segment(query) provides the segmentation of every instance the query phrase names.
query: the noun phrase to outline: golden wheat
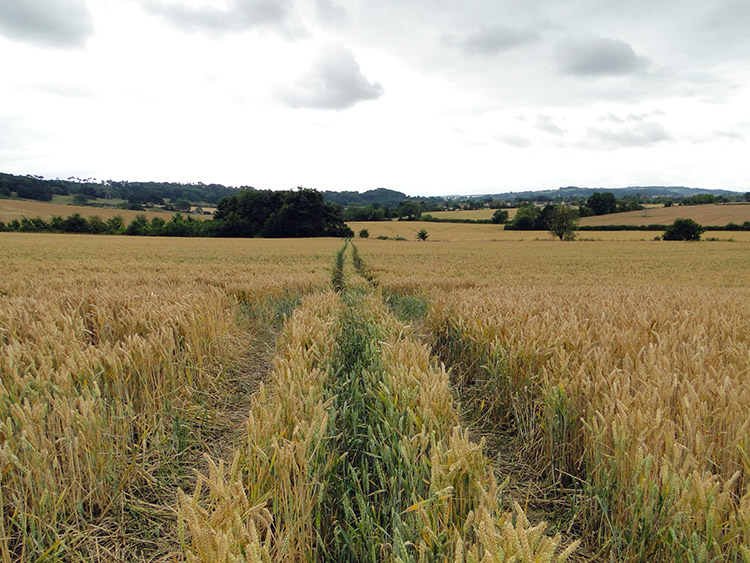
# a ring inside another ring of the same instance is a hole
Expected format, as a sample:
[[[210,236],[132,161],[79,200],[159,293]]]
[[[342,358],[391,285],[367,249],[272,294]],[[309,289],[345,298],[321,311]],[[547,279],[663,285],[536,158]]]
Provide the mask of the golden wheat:
[[[747,420],[750,404],[750,251],[738,232],[736,242],[669,243],[635,239],[558,242],[544,240],[487,240],[495,235],[436,231],[446,225],[429,224],[429,242],[357,240],[358,250],[381,293],[363,300],[361,315],[380,335],[371,341],[380,369],[362,372],[379,381],[381,407],[409,427],[394,447],[429,487],[403,509],[404,532],[419,530],[419,540],[399,540],[415,556],[449,548],[444,557],[468,561],[565,558],[570,539],[550,535],[519,508],[511,510],[480,445],[469,442],[452,403],[448,374],[477,414],[526,439],[517,452],[564,490],[576,489],[576,521],[590,542],[619,560],[750,559],[750,427]],[[208,460],[193,494],[178,496],[184,557],[195,560],[304,560],[320,546],[318,517],[327,476],[338,461],[325,447],[337,434],[330,429],[335,386],[331,377],[345,316],[338,296],[325,293],[338,240],[201,240],[0,233],[4,274],[0,282],[0,465],[0,560],[134,560],[178,547],[154,548],[138,527],[126,540],[115,538],[127,511],[168,510],[175,498],[156,498],[165,464],[184,464],[185,440],[200,450],[205,422],[217,416],[210,396],[225,393],[226,373],[242,352],[238,345],[245,317],[260,325],[279,322],[303,294],[312,294],[287,321],[270,380],[255,396],[243,440],[224,462]],[[428,303],[425,327],[432,351],[380,303],[426,297]],[[347,263],[345,282],[352,295],[372,290]],[[447,373],[433,358],[436,352],[452,367]]]

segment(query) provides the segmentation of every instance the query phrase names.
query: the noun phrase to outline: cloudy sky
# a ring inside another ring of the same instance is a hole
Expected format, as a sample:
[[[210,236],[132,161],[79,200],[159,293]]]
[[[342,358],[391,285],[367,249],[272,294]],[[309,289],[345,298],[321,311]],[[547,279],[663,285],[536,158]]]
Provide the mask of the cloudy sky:
[[[750,3],[746,0],[221,0],[0,0],[0,171],[49,177],[209,182],[284,190],[297,186],[336,190],[397,189],[413,195],[471,194],[577,186],[675,185],[750,190]]]

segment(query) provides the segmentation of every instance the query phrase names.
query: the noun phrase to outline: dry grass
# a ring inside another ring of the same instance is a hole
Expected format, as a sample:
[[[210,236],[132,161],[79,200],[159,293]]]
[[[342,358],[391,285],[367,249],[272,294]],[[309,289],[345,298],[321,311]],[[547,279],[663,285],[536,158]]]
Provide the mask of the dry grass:
[[[582,218],[579,224],[583,226],[619,225],[653,225],[658,224],[667,225],[672,223],[679,218],[689,218],[705,226],[723,226],[729,223],[741,224],[750,220],[750,204],[737,203],[739,204],[713,204],[690,206],[680,206],[649,208],[643,210]]]
[[[168,221],[175,214],[167,211],[137,211],[125,210],[109,207],[80,206],[25,200],[0,199],[0,221],[6,224],[14,219],[19,220],[23,217],[30,218],[40,217],[45,220],[49,220],[53,215],[60,216],[64,218],[78,212],[82,217],[99,216],[103,221],[120,214],[129,223],[136,215],[145,214],[149,220],[155,217],[160,217]],[[210,215],[200,215],[190,214],[194,218],[202,220],[211,219]]]

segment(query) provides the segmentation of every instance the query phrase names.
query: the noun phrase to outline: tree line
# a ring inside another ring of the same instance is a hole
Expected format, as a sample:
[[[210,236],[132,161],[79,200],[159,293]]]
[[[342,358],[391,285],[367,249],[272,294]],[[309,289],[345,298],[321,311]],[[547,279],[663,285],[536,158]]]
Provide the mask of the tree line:
[[[223,237],[266,237],[271,238],[292,237],[352,237],[353,233],[343,220],[340,208],[323,200],[323,195],[315,190],[303,188],[292,191],[241,190],[237,194],[220,200],[213,219],[204,221],[177,213],[168,220],[157,216],[149,220],[144,214],[138,214],[128,225],[120,215],[104,220],[97,216],[83,217],[77,212],[65,218],[54,216],[47,221],[38,217],[15,219],[6,225],[0,222],[0,230],[18,232],[45,232],[78,233],[144,236]]]
[[[224,197],[234,195],[241,189],[251,189],[247,185],[240,188],[230,187],[219,184],[160,182],[137,182],[106,180],[101,181],[91,178],[46,179],[41,176],[29,175],[22,176],[5,173],[0,173],[0,196],[10,197],[15,193],[18,198],[42,201],[51,201],[54,195],[80,195],[89,199],[104,198],[107,192],[115,199],[122,199],[133,205],[146,204],[165,205],[167,200],[174,202],[180,199],[198,203],[215,204]]]

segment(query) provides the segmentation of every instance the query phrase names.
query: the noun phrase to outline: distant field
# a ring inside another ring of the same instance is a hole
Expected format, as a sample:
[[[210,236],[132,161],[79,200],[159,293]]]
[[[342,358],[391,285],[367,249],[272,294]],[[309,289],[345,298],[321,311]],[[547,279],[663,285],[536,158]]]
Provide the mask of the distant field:
[[[461,241],[489,241],[552,240],[552,235],[547,231],[505,231],[502,225],[486,224],[444,223],[397,221],[387,221],[383,222],[351,222],[347,223],[357,236],[361,229],[368,229],[370,240],[383,235],[392,238],[401,237],[409,241],[415,241],[418,230],[425,229],[429,235],[428,242]],[[579,233],[578,237],[587,240],[610,241],[646,241],[662,233],[654,231],[589,231]],[[731,239],[738,241],[750,241],[750,232],[739,231],[735,232],[713,231],[704,234],[704,238]]]
[[[479,209],[477,210],[464,210],[431,212],[425,213],[436,218],[445,219],[462,219],[483,220],[487,220],[491,219],[496,209]],[[510,218],[512,219],[517,209],[507,209]]]
[[[85,217],[97,215],[104,220],[117,215],[121,216],[129,223],[136,215],[144,214],[150,219],[154,217],[161,217],[167,220],[175,213],[164,211],[133,211],[114,208],[83,206],[79,206],[24,200],[0,199],[0,221],[7,223],[15,219],[40,217],[47,220],[54,215],[65,217],[77,212]],[[210,219],[211,215],[191,215],[198,219]]]
[[[679,218],[690,218],[703,225],[715,225],[722,226],[731,222],[741,224],[745,221],[750,221],[750,204],[710,204],[706,205],[650,208],[645,210],[582,218],[579,223],[582,226],[623,225],[639,225],[670,224]]]

